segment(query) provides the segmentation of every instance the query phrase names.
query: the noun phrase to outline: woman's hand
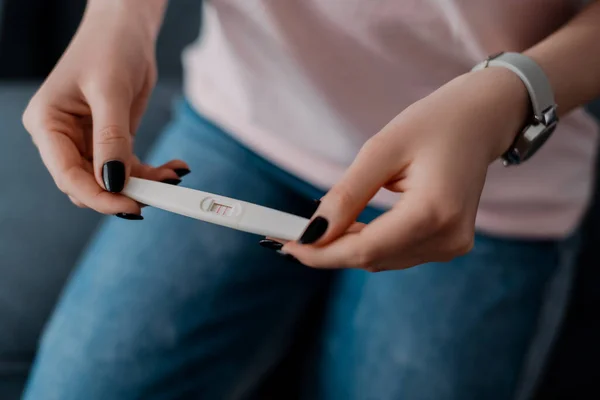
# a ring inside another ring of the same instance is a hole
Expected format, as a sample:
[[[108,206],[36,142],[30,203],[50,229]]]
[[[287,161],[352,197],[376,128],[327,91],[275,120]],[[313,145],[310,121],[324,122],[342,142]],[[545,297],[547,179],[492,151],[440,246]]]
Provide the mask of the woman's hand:
[[[341,181],[324,196],[312,222],[298,243],[290,241],[281,249],[306,265],[322,268],[361,268],[372,271],[401,269],[428,262],[449,260],[469,252],[473,245],[475,217],[489,164],[500,156],[511,144],[526,118],[528,110],[528,96],[525,87],[515,74],[505,68],[490,68],[460,76],[405,110],[366,143]],[[367,225],[355,223],[357,217],[377,191],[383,187],[403,195],[394,207]]]
[[[60,189],[68,195],[75,204],[89,207],[106,214],[140,214],[140,206],[134,201],[116,193],[122,191],[129,174],[155,180],[176,179],[188,166],[181,161],[173,161],[159,168],[143,165],[132,153],[133,136],[138,126],[156,79],[154,43],[159,24],[160,3],[156,0],[141,8],[134,2],[103,1],[90,1],[82,23],[72,42],[53,71],[32,99],[23,116],[23,121],[39,150],[43,161]],[[150,15],[153,7],[156,15]]]

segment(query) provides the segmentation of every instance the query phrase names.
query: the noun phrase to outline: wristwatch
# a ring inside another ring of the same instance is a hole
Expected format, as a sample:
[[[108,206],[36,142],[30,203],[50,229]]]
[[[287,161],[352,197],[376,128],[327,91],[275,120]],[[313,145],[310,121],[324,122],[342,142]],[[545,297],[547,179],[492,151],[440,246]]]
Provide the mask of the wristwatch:
[[[479,70],[490,67],[504,67],[516,73],[527,88],[532,107],[532,113],[524,128],[519,132],[511,146],[501,157],[505,166],[517,165],[529,159],[544,144],[554,131],[558,122],[557,107],[555,103],[553,91],[547,76],[539,65],[530,58],[520,53],[508,52],[502,52],[491,56],[482,62],[473,67],[472,71]]]

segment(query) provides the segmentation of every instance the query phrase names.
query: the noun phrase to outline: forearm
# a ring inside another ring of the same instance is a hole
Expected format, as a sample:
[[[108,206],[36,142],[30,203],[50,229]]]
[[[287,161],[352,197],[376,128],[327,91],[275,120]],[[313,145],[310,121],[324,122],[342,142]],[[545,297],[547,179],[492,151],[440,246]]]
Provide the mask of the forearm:
[[[587,103],[600,95],[600,1],[595,1],[562,28],[524,53],[534,59],[545,71],[553,87],[559,114],[563,115],[574,109]]]
[[[96,15],[100,14],[109,13],[126,17],[138,21],[152,39],[155,40],[161,27],[168,0],[88,0],[86,11],[84,18],[92,18]]]

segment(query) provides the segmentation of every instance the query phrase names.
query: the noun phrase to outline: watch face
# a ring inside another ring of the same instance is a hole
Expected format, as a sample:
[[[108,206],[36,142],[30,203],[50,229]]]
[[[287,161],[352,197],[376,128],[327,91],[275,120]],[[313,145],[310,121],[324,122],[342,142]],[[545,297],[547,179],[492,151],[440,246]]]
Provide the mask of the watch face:
[[[556,128],[556,123],[546,127],[542,124],[538,124],[542,127],[533,138],[527,139],[527,144],[526,149],[523,149],[520,151],[521,155],[521,162],[527,160],[541,148],[549,138]]]
[[[524,128],[515,140],[512,146],[503,156],[505,165],[517,165],[531,158],[548,139],[552,134],[556,128],[557,122],[552,120],[549,125],[545,125],[534,119],[533,119],[532,123]]]

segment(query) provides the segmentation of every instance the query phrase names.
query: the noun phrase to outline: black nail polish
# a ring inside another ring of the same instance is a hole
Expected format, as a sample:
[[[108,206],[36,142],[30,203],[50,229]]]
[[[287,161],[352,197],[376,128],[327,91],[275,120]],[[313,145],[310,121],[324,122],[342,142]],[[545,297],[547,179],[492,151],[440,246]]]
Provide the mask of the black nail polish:
[[[181,179],[169,178],[171,179],[166,179],[160,182],[167,184],[174,185],[179,185],[182,181]]]
[[[293,256],[289,254],[280,253],[283,257],[289,261],[293,262],[297,264],[304,265],[298,259]]]
[[[264,239],[260,241],[259,240],[259,245],[263,247],[271,250],[278,251],[283,247],[283,244],[279,242],[268,239]]]
[[[118,193],[122,191],[124,187],[125,183],[125,174],[126,170],[123,162],[117,160],[113,160],[105,163],[103,167],[103,180],[106,190],[113,193]]]
[[[189,174],[192,171],[186,168],[177,168],[179,169],[174,169],[174,171],[180,178],[185,176]]]
[[[121,218],[127,220],[142,220],[144,219],[143,216],[137,214],[123,213],[119,213],[114,215],[119,218]]]
[[[321,238],[327,229],[328,225],[328,222],[325,218],[318,216],[311,222],[299,240],[299,243],[304,244],[311,244],[315,242],[320,238]]]

